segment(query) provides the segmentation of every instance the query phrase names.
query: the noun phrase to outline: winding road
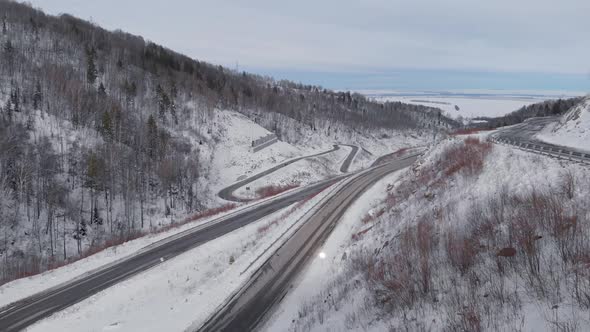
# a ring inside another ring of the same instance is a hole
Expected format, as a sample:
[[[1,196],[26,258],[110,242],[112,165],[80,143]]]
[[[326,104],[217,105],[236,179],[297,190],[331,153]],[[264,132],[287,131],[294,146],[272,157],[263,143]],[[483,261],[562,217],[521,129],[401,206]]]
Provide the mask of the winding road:
[[[300,235],[295,236],[297,243],[305,242],[305,246],[301,253],[289,260],[289,266],[282,267],[288,270],[281,282],[289,281],[286,277],[298,271],[301,265],[310,254],[311,250],[319,244],[318,239],[326,237],[329,232],[326,225],[333,227],[348,204],[370,185],[382,176],[403,166],[399,164],[394,163],[379,166],[360,172],[344,174],[279,195],[271,199],[260,202],[200,225],[151,245],[131,256],[97,269],[82,276],[4,307],[0,309],[0,331],[19,331],[36,322],[129,278],[147,270],[200,245],[233,231],[321,191],[331,185],[346,178],[353,177],[353,181],[336,194],[337,198],[320,210],[328,214],[324,223],[324,215],[317,215],[305,225],[315,225],[313,229],[305,226],[305,238]],[[283,289],[282,287],[273,288],[273,292]],[[256,314],[249,309],[249,315]],[[264,303],[272,304],[265,298]],[[297,234],[302,234],[303,230],[299,230]],[[317,155],[333,152],[332,150]],[[336,205],[339,210],[332,210]],[[289,252],[293,252],[290,244]],[[299,255],[305,253],[304,257]]]
[[[546,126],[560,119],[556,117],[543,117],[539,118],[531,118],[520,124],[500,129],[495,133],[490,136],[492,142],[512,145],[518,148],[563,159],[567,159],[584,163],[590,163],[590,151],[552,144],[538,140],[535,136]]]
[[[333,149],[311,155],[304,156],[291,159],[243,180],[237,182],[221,190],[217,195],[221,198],[229,201],[240,202],[248,202],[254,199],[248,199],[235,196],[233,193],[240,188],[263,177],[301,160],[320,156],[334,152],[340,149],[340,146],[348,146],[352,148],[352,150],[347,157],[339,170],[344,173],[348,171],[348,169],[354,158],[358,149],[358,147],[351,145],[341,144],[339,145],[333,145]]]
[[[417,155],[412,155],[403,159],[393,161],[373,167],[352,177],[349,182],[332,195],[325,199],[321,205],[279,249],[258,268],[250,280],[231,296],[227,302],[198,329],[199,332],[214,331],[252,331],[264,318],[266,313],[279,301],[283,298],[288,289],[291,282],[311,258],[315,256],[316,251],[327,238],[349,206],[355,200],[372,185],[384,176],[392,172],[408,167],[417,159]]]
[[[250,208],[245,209],[196,227],[178,235],[155,244],[126,259],[97,270],[85,276],[66,283],[41,293],[29,297],[0,309],[0,332],[19,331],[39,320],[87,298],[117,283],[147,270],[167,260],[198,246],[244,226],[316,193],[349,175],[344,175],[316,183],[288,193],[278,196],[274,199],[256,204]]]
[[[342,144],[343,146],[347,146],[351,147],[351,151],[348,155],[347,157],[342,164],[339,172],[346,173],[349,171],[350,166],[356,155],[359,149],[359,147],[354,145]]]

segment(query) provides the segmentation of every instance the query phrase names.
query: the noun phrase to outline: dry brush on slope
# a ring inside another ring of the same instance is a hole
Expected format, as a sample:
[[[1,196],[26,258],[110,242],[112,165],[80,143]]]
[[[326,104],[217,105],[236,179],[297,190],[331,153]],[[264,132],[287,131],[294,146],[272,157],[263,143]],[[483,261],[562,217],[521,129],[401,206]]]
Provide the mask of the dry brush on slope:
[[[315,313],[322,312],[322,320],[326,322],[336,306],[344,318],[344,328],[376,328],[387,325],[390,329],[468,331],[551,328],[562,331],[583,330],[589,326],[586,313],[590,307],[590,209],[586,188],[590,185],[590,179],[585,173],[573,172],[571,168],[552,168],[558,174],[550,185],[533,183],[517,190],[511,177],[495,176],[494,190],[482,190],[487,194],[479,194],[480,182],[493,178],[500,161],[489,159],[507,155],[472,137],[444,145],[411,171],[406,179],[391,187],[389,196],[382,204],[388,211],[372,222],[371,228],[353,240],[346,266],[340,276],[347,280],[332,284],[321,294],[302,305],[301,317],[294,324],[296,330],[308,330],[322,323]],[[345,299],[336,305],[324,304],[335,296]],[[531,162],[530,156],[511,156]],[[367,224],[359,222],[359,229],[367,229]],[[528,164],[532,168],[545,166]],[[508,166],[519,172],[516,166]]]

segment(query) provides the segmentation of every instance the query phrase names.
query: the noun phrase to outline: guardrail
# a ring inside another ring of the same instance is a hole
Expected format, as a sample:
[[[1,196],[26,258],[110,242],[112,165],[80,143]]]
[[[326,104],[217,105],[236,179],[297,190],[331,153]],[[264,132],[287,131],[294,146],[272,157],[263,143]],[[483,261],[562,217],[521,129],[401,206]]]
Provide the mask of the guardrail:
[[[258,139],[252,141],[252,144],[253,152],[257,152],[258,151],[277,142],[278,140],[277,136],[273,133],[272,133]]]
[[[495,143],[513,146],[521,150],[566,160],[590,165],[590,153],[586,153],[578,151],[569,150],[562,147],[528,142],[521,142],[504,138],[490,137],[489,140]]]

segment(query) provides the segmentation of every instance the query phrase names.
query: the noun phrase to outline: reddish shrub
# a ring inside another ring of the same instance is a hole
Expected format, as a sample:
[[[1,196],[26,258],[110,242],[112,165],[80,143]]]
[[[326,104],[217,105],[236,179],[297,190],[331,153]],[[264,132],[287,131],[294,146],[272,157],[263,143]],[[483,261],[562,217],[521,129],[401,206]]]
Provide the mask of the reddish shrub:
[[[299,187],[299,183],[292,183],[294,184],[282,185],[271,185],[259,188],[256,191],[257,196],[260,198],[265,198],[277,195],[288,190]]]
[[[471,135],[479,133],[479,132],[488,131],[492,130],[493,129],[481,128],[462,128],[464,129],[459,129],[451,133],[450,135],[454,136],[463,135]]]
[[[367,233],[367,232],[373,228],[373,226],[371,226],[359,232],[352,235],[352,240],[356,241],[360,239],[362,236],[363,235]]]
[[[178,225],[197,220],[202,218],[209,217],[234,209],[237,205],[233,203],[229,203],[219,207],[213,208],[199,212],[187,218],[181,222],[175,225]]]
[[[216,215],[217,214],[228,211],[236,207],[236,204],[231,203],[219,207],[206,210],[193,215],[177,223],[166,225],[149,233],[140,230],[136,230],[115,235],[99,244],[91,246],[77,255],[64,260],[50,259],[45,262],[35,257],[35,260],[16,267],[16,272],[11,274],[11,277],[0,280],[0,285],[21,278],[33,276],[41,273],[47,271],[62,267],[100,252],[111,247],[116,246],[149,234],[161,233],[199,219]]]
[[[497,252],[496,256],[503,257],[512,257],[516,255],[516,249],[511,247],[507,247],[502,249]]]
[[[491,152],[492,146],[490,142],[482,142],[477,138],[469,137],[464,140],[464,144],[450,147],[445,150],[442,156],[444,172],[446,176],[450,176],[462,171],[468,175],[479,174],[483,169],[485,157]]]
[[[475,263],[475,259],[478,253],[478,246],[475,240],[462,235],[456,235],[452,232],[448,232],[446,240],[446,246],[447,256],[451,265],[457,269],[464,276]]]
[[[278,220],[273,220],[273,221],[265,225],[259,227],[257,230],[258,233],[266,233],[266,231],[272,227],[270,226],[278,225]]]

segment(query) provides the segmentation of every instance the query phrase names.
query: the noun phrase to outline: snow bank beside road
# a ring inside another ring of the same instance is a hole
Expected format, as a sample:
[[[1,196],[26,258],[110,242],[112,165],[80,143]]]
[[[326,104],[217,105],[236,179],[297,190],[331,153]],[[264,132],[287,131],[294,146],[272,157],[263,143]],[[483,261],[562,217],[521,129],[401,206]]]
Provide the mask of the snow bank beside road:
[[[579,149],[581,150],[590,151],[590,96],[588,96],[577,105],[563,115],[559,122],[550,125],[543,129],[536,137],[541,140],[550,143]]]
[[[396,181],[402,171],[398,171],[385,177],[374,185],[368,190],[351,205],[320,250],[319,254],[300,275],[287,295],[281,302],[262,329],[266,331],[289,331],[292,323],[299,316],[300,304],[326,289],[333,280],[333,276],[343,272],[347,257],[350,253],[347,244],[357,228],[359,220],[368,213],[375,213],[380,207],[381,203],[386,197],[386,189],[389,184]],[[330,325],[334,330],[345,331],[343,324],[345,315],[347,311],[341,311],[329,319],[334,323]]]
[[[377,196],[387,198],[376,204],[371,216],[356,215],[348,234],[353,233],[354,237],[342,237],[341,246],[333,261],[337,267],[325,272],[314,288],[313,268],[302,280],[286,298],[267,326],[268,330],[308,331],[345,330],[377,331],[402,329],[417,330],[511,330],[534,331],[553,328],[586,330],[590,327],[585,299],[576,295],[576,290],[590,292],[590,280],[586,273],[576,274],[584,266],[590,244],[590,211],[587,203],[590,195],[586,189],[590,182],[590,174],[581,166],[479,141],[474,138],[460,137],[444,141],[423,158],[416,167],[402,172],[398,180]],[[498,257],[498,251],[512,245],[517,252],[513,258]]]
[[[289,227],[298,222],[305,213],[331,192],[334,187],[330,187],[304,203],[296,203],[247,226],[204,244],[159,265],[150,270],[135,276],[120,283],[31,326],[27,331],[64,331],[87,330],[92,331],[107,330],[136,331],[181,331],[191,326],[198,326],[242,284],[273,251],[269,249],[278,238],[289,235]]]
[[[327,154],[311,158],[300,160],[252,182],[238,189],[234,194],[240,198],[257,199],[257,190],[269,186],[282,186],[295,185],[304,186],[341,174],[339,170],[342,163],[346,157],[350,152],[351,148],[346,146],[339,146],[341,147],[337,150]]]

